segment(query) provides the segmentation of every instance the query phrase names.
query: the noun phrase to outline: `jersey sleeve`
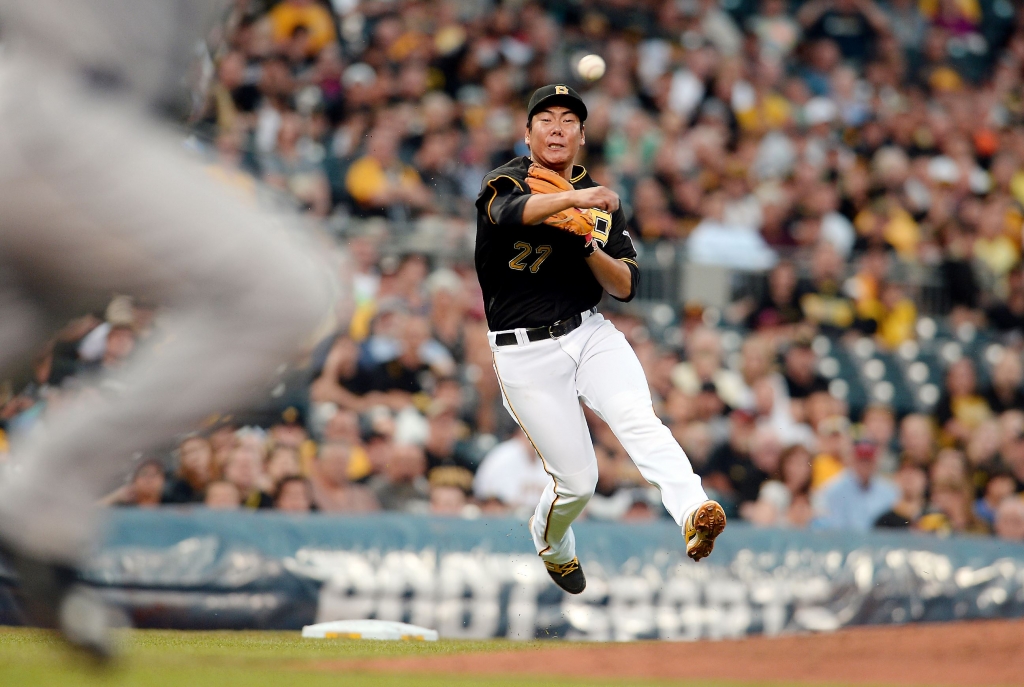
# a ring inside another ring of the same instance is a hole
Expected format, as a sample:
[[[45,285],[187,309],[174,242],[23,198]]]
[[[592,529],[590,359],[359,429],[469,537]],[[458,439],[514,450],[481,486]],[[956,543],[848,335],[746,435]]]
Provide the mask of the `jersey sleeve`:
[[[620,206],[612,215],[612,226],[607,243],[604,248],[604,252],[610,256],[627,264],[631,273],[631,288],[628,296],[618,300],[625,302],[632,300],[636,294],[640,276],[637,260],[637,253],[633,244],[632,237],[626,229],[626,221],[624,213]]]
[[[524,206],[530,195],[527,186],[522,182],[509,175],[499,174],[485,178],[479,195],[476,202],[477,211],[487,218],[493,225],[517,225],[522,224]]]

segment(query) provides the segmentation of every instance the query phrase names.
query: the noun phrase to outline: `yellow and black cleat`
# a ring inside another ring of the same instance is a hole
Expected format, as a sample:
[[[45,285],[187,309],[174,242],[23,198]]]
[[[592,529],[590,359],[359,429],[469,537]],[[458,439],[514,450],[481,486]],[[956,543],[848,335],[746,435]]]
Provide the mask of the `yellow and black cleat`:
[[[565,591],[571,594],[579,594],[586,588],[586,580],[577,558],[574,557],[571,561],[563,564],[557,564],[545,561],[544,564],[549,574],[556,584]]]

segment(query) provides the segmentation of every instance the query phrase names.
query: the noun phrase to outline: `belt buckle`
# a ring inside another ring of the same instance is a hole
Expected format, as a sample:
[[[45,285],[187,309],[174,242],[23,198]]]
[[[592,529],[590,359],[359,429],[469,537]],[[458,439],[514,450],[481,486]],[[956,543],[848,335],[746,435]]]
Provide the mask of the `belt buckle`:
[[[576,318],[580,317],[578,314],[572,317],[557,321],[548,327],[548,333],[552,338],[557,339],[567,335],[575,327],[571,326],[576,323]]]

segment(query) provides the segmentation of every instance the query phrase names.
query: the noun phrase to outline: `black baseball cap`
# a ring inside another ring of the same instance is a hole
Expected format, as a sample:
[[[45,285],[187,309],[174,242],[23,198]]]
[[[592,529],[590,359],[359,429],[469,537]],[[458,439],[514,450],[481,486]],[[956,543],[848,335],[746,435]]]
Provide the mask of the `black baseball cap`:
[[[578,93],[571,87],[561,84],[552,84],[537,89],[530,99],[528,106],[528,124],[537,111],[546,107],[555,106],[561,106],[567,108],[578,116],[581,123],[586,120],[588,113],[586,106]]]

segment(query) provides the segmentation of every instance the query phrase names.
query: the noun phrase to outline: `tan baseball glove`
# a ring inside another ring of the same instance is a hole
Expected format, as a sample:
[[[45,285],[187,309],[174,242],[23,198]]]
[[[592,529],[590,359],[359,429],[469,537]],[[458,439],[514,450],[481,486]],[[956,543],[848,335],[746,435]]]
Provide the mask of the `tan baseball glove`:
[[[594,219],[589,210],[582,210],[575,208],[569,208],[546,218],[544,223],[580,236],[587,236],[593,231],[595,224]],[[527,182],[533,193],[540,194],[558,193],[575,190],[571,183],[556,173],[533,163],[528,171]]]

